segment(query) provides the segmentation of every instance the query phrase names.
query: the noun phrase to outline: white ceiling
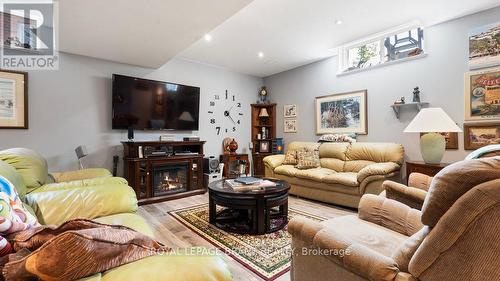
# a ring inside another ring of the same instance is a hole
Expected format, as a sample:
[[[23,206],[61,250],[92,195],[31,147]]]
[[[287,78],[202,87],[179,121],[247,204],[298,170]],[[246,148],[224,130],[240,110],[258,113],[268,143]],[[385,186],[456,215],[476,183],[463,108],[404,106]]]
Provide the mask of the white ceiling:
[[[381,0],[377,1],[371,0],[255,0],[209,33],[213,36],[210,42],[201,39],[179,55],[188,59],[229,68],[236,71],[263,77],[280,72],[334,55],[329,49],[343,44],[399,25],[418,20],[425,26],[432,25],[499,5],[498,0]],[[261,60],[256,56],[261,51],[265,54]],[[336,25],[335,20],[342,20],[344,24]]]
[[[207,32],[213,29],[251,2],[251,0],[149,0],[142,1],[126,0],[115,1],[102,0],[60,0],[59,5],[59,42],[60,50],[71,53],[109,60],[124,63],[149,67],[158,68],[199,39]]]

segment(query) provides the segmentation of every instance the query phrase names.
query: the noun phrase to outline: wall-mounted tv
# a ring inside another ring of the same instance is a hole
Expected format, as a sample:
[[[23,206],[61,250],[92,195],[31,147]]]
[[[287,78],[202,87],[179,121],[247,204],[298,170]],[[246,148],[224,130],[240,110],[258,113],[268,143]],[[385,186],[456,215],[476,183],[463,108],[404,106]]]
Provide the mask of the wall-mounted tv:
[[[113,74],[112,83],[112,129],[126,129],[130,127],[139,130],[199,130],[199,110],[200,88],[197,87],[164,82]]]

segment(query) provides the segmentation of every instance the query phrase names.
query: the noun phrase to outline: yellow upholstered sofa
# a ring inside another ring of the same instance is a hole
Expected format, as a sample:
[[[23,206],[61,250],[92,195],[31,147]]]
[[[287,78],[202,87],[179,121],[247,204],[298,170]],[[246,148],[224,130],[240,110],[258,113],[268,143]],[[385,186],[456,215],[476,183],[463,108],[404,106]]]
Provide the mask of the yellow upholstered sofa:
[[[98,222],[117,225],[124,225],[142,233],[154,237],[154,232],[144,219],[135,213],[138,208],[135,192],[128,185],[125,179],[111,176],[107,169],[90,169],[60,173],[48,174],[47,163],[45,159],[37,153],[31,150],[19,148],[5,150],[0,151],[0,174],[9,180],[16,188],[27,209],[36,215],[40,223],[58,225],[69,219],[80,218],[92,219]],[[220,281],[233,280],[225,262],[219,256],[206,254],[209,252],[198,249],[186,249],[147,258],[106,271],[87,278],[84,280],[101,281],[154,280]]]
[[[266,177],[278,178],[288,181],[291,185],[290,193],[298,196],[330,203],[356,208],[362,195],[366,193],[378,194],[383,190],[382,183],[388,179],[400,182],[400,172],[404,157],[404,149],[402,145],[393,143],[331,143],[293,142],[288,145],[288,150],[304,150],[319,149],[320,167],[311,169],[301,170],[292,165],[283,165],[285,155],[275,155],[264,158],[265,172]]]

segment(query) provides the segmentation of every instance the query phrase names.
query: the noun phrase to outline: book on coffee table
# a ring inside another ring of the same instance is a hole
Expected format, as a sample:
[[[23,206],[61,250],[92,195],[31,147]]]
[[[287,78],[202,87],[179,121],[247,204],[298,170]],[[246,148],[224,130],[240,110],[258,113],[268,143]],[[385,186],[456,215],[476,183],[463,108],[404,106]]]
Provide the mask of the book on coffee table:
[[[268,180],[261,180],[260,182],[253,184],[245,184],[238,182],[237,183],[234,179],[230,179],[225,182],[235,190],[245,190],[260,189],[268,187],[275,187],[276,183],[272,181]]]
[[[239,177],[234,180],[234,181],[238,183],[241,183],[247,185],[255,184],[259,183],[263,181],[264,180],[260,178],[250,177]]]

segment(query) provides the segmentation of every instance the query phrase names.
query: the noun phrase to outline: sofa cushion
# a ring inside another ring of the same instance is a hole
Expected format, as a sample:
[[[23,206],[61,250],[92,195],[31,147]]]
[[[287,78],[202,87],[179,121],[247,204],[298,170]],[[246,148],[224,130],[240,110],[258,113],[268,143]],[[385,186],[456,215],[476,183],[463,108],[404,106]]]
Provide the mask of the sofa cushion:
[[[344,167],[344,172],[356,172],[356,173],[360,171],[364,168],[372,164],[373,164],[377,163],[372,161],[366,160],[353,160],[351,161],[346,161]]]
[[[182,280],[197,281],[229,281],[233,279],[230,269],[222,256],[215,254],[211,254],[212,251],[202,248],[189,248],[173,252],[164,253],[146,258],[127,264],[117,267],[102,273],[102,281],[146,280],[151,281]]]
[[[336,173],[336,172],[330,169],[324,168],[312,168],[314,169],[301,170],[297,171],[295,175],[295,176],[299,178],[312,180],[315,181],[321,182],[322,178],[328,175],[330,175]]]
[[[480,184],[492,180],[500,178],[500,156],[493,157],[460,161],[448,166],[439,172],[433,179],[422,208],[422,222],[426,225],[434,227],[440,219],[460,197],[471,189]]]
[[[335,158],[341,160],[346,160],[346,156],[345,154],[349,146],[349,143],[324,143],[319,147],[320,153],[320,158]]]
[[[297,162],[296,168],[301,169],[307,169],[320,167],[319,149],[315,149],[313,150],[306,150],[298,151],[297,154],[298,164]]]
[[[26,192],[26,186],[22,177],[12,166],[1,160],[0,161],[0,176],[3,176],[13,184],[17,191],[21,200],[25,200],[24,199]]]
[[[415,253],[418,248],[422,243],[425,238],[430,231],[429,227],[425,226],[411,236],[402,244],[395,251],[392,255],[392,258],[397,262],[398,266],[401,271],[408,272],[408,267],[411,259]]]
[[[151,227],[147,223],[144,218],[134,213],[120,213],[112,215],[97,218],[92,221],[94,221],[105,224],[117,225],[121,225],[126,226],[135,230],[141,233],[149,236],[154,238],[154,233]]]
[[[401,144],[391,143],[368,143],[359,142],[353,143],[348,147],[346,154],[346,160],[350,161],[357,160],[365,160],[375,162],[393,162],[397,163],[401,165],[403,161],[404,155],[404,149]]]
[[[320,144],[315,142],[292,142],[288,144],[288,150],[293,150],[297,151],[302,150],[314,150],[319,148],[320,146]]]
[[[25,184],[27,188],[27,193],[28,193],[46,183],[48,175],[48,168],[46,160],[42,156],[36,152],[32,150],[24,148],[13,148],[1,151],[0,152],[0,159],[14,167],[23,178]]]
[[[396,248],[405,242],[408,237],[404,235],[386,228],[373,223],[362,220],[354,215],[348,215],[324,221],[321,224],[344,236],[381,254],[390,258]]]
[[[292,165],[282,165],[277,167],[276,167],[274,171],[275,174],[283,175],[287,176],[294,177],[298,170],[299,172],[300,170],[296,168]]]
[[[355,187],[359,186],[359,182],[357,180],[357,173],[347,172],[339,172],[341,173],[337,173],[325,176],[322,178],[322,182],[329,183],[337,183],[349,186]]]
[[[45,224],[60,224],[68,220],[76,218],[81,218],[92,219],[119,213],[136,212],[138,207],[135,191],[129,186],[122,184],[108,184],[105,186],[93,186],[71,189],[64,189],[55,191],[39,192],[32,192],[26,196],[26,202],[33,208],[40,223]]]
[[[282,164],[285,165],[296,165],[298,161],[297,156],[297,151],[295,150],[288,150],[285,155],[285,156],[284,160]]]
[[[343,172],[344,170],[345,161],[337,159],[338,158],[321,158],[320,156],[320,161],[321,167],[326,168],[337,171],[338,172]],[[320,154],[321,156],[321,151]]]

